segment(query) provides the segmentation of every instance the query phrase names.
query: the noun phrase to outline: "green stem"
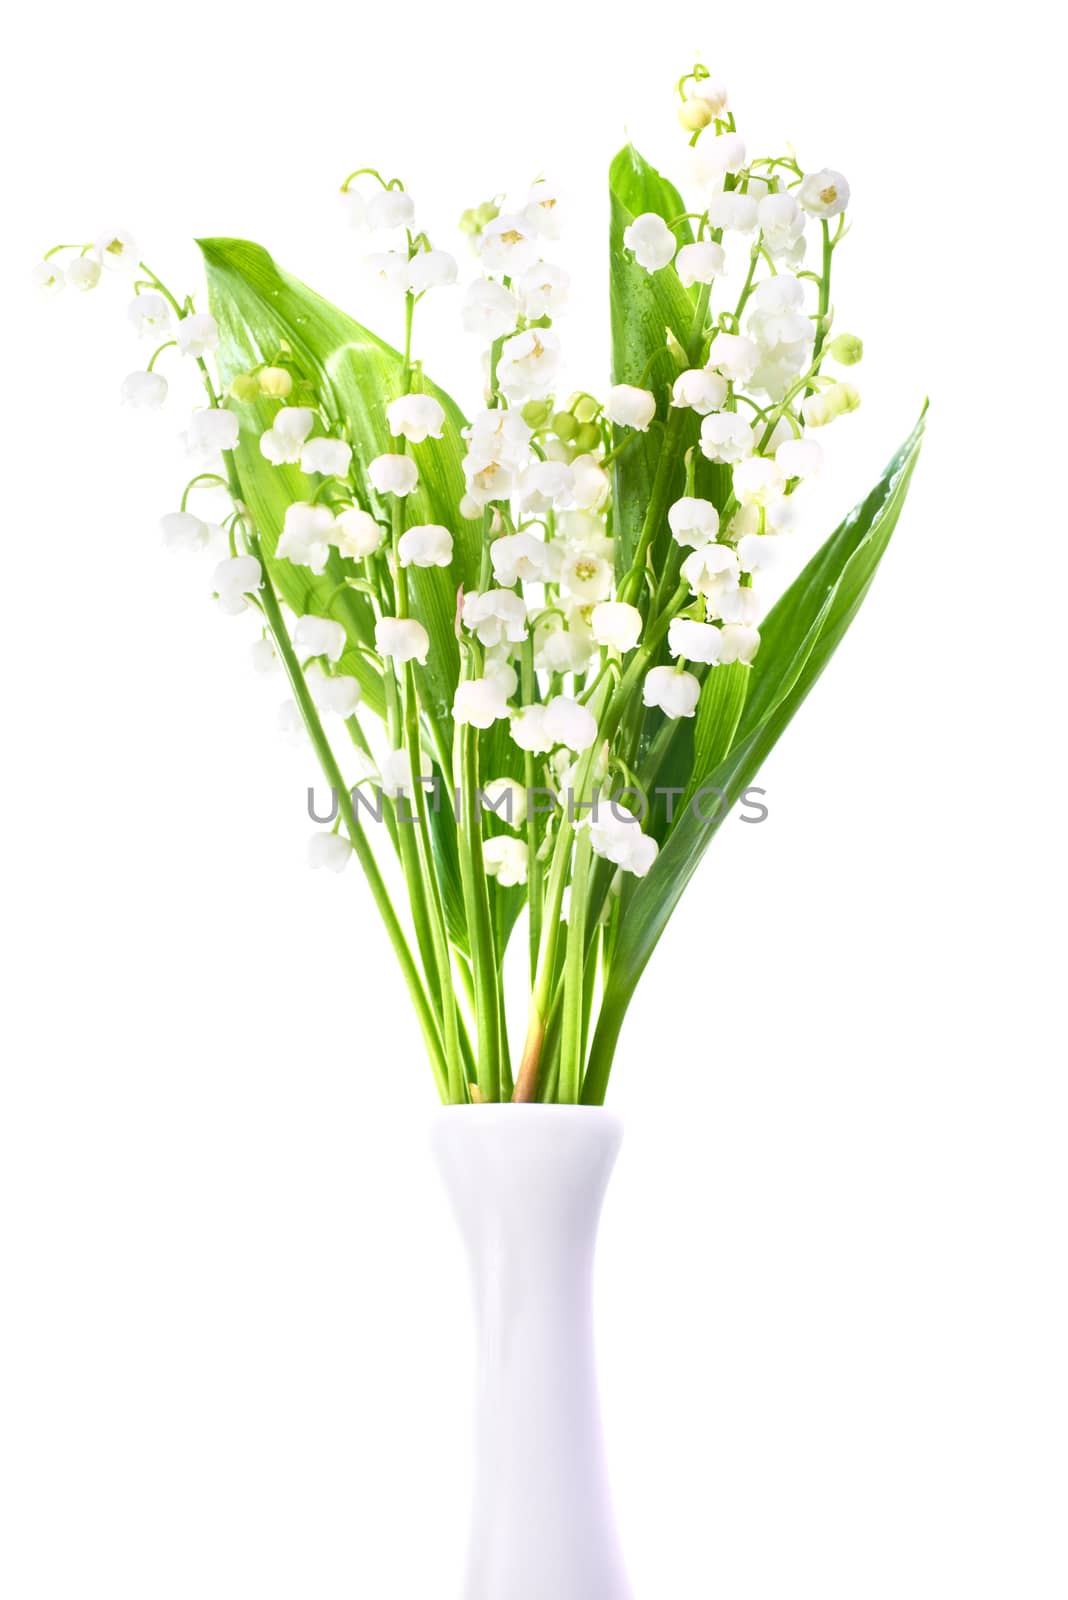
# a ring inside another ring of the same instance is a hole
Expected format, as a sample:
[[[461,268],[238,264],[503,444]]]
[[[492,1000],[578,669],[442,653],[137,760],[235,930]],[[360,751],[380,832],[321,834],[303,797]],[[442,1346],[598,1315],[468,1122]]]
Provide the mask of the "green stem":
[[[578,1104],[581,1089],[586,985],[584,979],[586,897],[591,859],[590,831],[588,827],[580,829],[575,848],[565,962],[559,1100],[567,1104]]]

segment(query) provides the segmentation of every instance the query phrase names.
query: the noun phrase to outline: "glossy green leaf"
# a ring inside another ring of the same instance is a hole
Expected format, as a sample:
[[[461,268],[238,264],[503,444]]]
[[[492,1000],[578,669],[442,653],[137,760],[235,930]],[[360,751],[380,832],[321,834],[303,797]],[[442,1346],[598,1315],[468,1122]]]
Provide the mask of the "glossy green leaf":
[[[869,588],[902,509],[922,442],[924,420],[922,415],[915,429],[892,459],[876,486],[832,535],[767,617],[746,700],[728,755],[697,781],[692,802],[680,811],[674,828],[652,869],[631,897],[613,958],[584,1089],[584,1100],[601,1103],[619,1030],[638,981],[668,921],[720,823],[750,783],[842,639]]]
[[[613,382],[656,389],[660,394],[659,419],[641,439],[631,439],[613,465],[617,573],[621,576],[629,569],[649,498],[667,415],[664,387],[678,369],[665,354],[667,330],[684,346],[691,335],[696,297],[682,285],[671,267],[650,274],[638,264],[623,243],[623,233],[637,215],[653,212],[672,222],[687,209],[677,190],[628,143],[615,157],[609,169],[610,213],[610,292]],[[681,244],[693,238],[687,222],[675,230]],[[617,444],[629,439],[626,430],[618,431]]]
[[[262,247],[246,241],[220,238],[199,241],[207,273],[210,307],[220,327],[219,366],[224,381],[276,356],[283,342],[332,414],[343,420],[371,511],[387,525],[391,505],[379,501],[363,477],[369,460],[396,448],[386,425],[386,405],[402,391],[402,356],[341,311],[280,269]],[[459,518],[458,505],[463,492],[461,414],[454,402],[430,381],[419,386],[439,400],[447,414],[443,438],[410,448],[420,473],[419,489],[406,501],[407,521],[443,523],[454,533],[455,557],[450,569],[412,569],[413,612],[426,626],[432,642],[427,667],[420,671],[420,691],[428,716],[447,726],[459,667],[454,627],[457,588],[476,586],[481,552],[481,525]],[[268,401],[238,408],[242,435],[235,455],[242,491],[257,522],[273,578],[284,598],[298,613],[308,610],[343,621],[354,640],[368,637],[370,611],[366,603],[343,588],[344,576],[358,573],[357,566],[334,555],[322,578],[273,557],[287,504],[308,496],[312,484],[296,469],[270,466],[258,449],[258,434],[278,409]],[[366,689],[370,670],[364,661],[359,670]]]

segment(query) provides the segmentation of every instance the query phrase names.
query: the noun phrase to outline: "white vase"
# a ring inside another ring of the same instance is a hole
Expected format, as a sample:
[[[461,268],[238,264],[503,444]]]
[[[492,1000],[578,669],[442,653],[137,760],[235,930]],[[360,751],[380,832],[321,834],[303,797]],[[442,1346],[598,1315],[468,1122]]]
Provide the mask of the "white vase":
[[[603,1109],[529,1104],[444,1108],[436,1117],[432,1140],[470,1257],[477,1324],[474,1493],[464,1600],[631,1600],[615,1523],[604,1452],[597,1388],[592,1319],[592,1269],[601,1204],[623,1135],[620,1120]]]

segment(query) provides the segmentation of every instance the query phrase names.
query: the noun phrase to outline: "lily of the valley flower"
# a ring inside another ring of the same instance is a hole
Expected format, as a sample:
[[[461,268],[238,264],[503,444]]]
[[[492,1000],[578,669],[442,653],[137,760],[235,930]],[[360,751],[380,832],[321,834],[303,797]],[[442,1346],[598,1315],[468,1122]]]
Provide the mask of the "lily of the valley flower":
[[[724,175],[736,173],[745,165],[746,153],[745,141],[736,131],[725,131],[711,138],[707,133],[695,145],[693,160],[694,179],[700,188],[719,191]]]
[[[497,819],[516,829],[522,827],[527,818],[528,800],[526,788],[514,778],[500,777],[485,785],[481,795],[483,809],[494,814]]]
[[[93,256],[81,256],[72,261],[67,269],[67,280],[70,285],[84,291],[91,290],[97,286],[101,277],[101,265]]]
[[[449,286],[457,282],[458,268],[456,258],[446,251],[430,249],[417,251],[408,264],[408,286],[413,293],[420,294],[434,288]]]
[[[722,650],[721,630],[711,624],[685,618],[676,618],[669,624],[668,637],[668,648],[673,657],[681,657],[700,664],[714,664],[719,662]]]
[[[167,381],[162,375],[153,371],[138,371],[130,374],[123,380],[120,393],[123,402],[136,408],[154,410],[163,405],[168,391]]]
[[[346,719],[354,714],[362,698],[360,683],[354,677],[347,675],[328,676],[317,663],[306,674],[306,681],[314,702],[319,710]]]
[[[756,430],[739,413],[719,412],[706,416],[702,424],[700,440],[701,451],[709,460],[720,463],[737,463],[752,454],[757,442]]]
[[[643,623],[642,614],[635,606],[620,601],[605,601],[594,605],[590,621],[593,637],[599,645],[613,648],[624,653],[634,648],[640,637]]]
[[[805,421],[809,427],[819,427],[827,425],[840,416],[848,414],[860,407],[861,397],[857,389],[850,383],[835,383],[806,398],[802,410]]]
[[[822,468],[824,452],[818,441],[798,438],[793,438],[779,445],[775,453],[775,459],[787,478],[795,478],[804,479],[816,476]]]
[[[293,644],[302,660],[312,657],[324,656],[335,665],[344,651],[346,643],[345,629],[338,621],[307,614],[298,620],[293,635]]]
[[[352,447],[343,440],[323,436],[310,439],[303,446],[300,458],[301,469],[307,474],[318,474],[328,477],[346,477],[351,465]]]
[[[668,523],[673,537],[681,547],[699,548],[715,539],[719,531],[719,515],[716,507],[711,501],[698,497],[684,496],[674,503],[668,510]]]
[[[645,877],[657,858],[658,848],[655,839],[643,832],[638,821],[621,807],[609,802],[600,802],[589,818],[582,821],[589,827],[591,845],[594,853],[638,877]]]
[[[609,391],[605,404],[605,414],[612,423],[646,432],[656,413],[656,398],[652,392],[626,384],[617,384]]]
[[[755,627],[738,624],[726,624],[721,631],[722,645],[721,660],[725,663],[736,661],[748,664],[752,661],[759,647],[760,637]]]
[[[524,600],[510,590],[494,589],[481,592],[471,592],[464,596],[462,608],[463,625],[474,632],[485,648],[495,647],[503,642],[518,643],[525,639],[527,610]]]
[[[433,396],[424,394],[411,394],[394,399],[386,408],[387,423],[392,437],[403,437],[411,443],[421,443],[430,438],[441,438],[446,416],[441,405]]]
[[[504,340],[497,366],[497,380],[500,388],[510,401],[518,403],[547,395],[553,387],[560,362],[560,346],[555,334],[550,329],[535,327]]]
[[[448,528],[433,524],[419,524],[408,528],[401,536],[398,542],[398,554],[402,566],[433,567],[448,567],[453,555],[453,540]]]
[[[488,343],[514,332],[521,309],[519,299],[506,287],[492,279],[479,279],[471,283],[465,293],[462,308],[462,324],[466,332],[479,336]]]
[[[342,556],[358,560],[373,554],[379,549],[385,537],[385,531],[367,511],[354,506],[348,508],[337,516],[335,528],[330,537]]]
[[[31,281],[44,295],[54,295],[62,290],[66,283],[66,274],[57,257],[51,257],[36,263],[31,272]]]
[[[526,883],[528,867],[528,848],[525,841],[506,835],[497,835],[483,841],[482,851],[484,866],[488,875],[496,877],[501,887],[511,887]]]
[[[626,248],[632,251],[638,264],[651,273],[666,267],[674,258],[677,242],[675,236],[662,217],[658,213],[649,212],[637,216],[624,231],[623,242]]]
[[[700,682],[693,674],[667,666],[654,667],[647,673],[643,683],[643,703],[648,707],[658,707],[671,719],[694,717],[700,693]]]
[[[337,535],[336,525],[332,512],[326,506],[304,502],[293,502],[286,509],[282,533],[277,544],[276,555],[297,565],[306,567],[316,574],[321,574],[325,569],[329,556],[330,547]]]
[[[405,497],[414,491],[418,483],[418,472],[414,461],[409,457],[397,454],[384,454],[373,459],[368,466],[368,476],[374,488],[380,495],[389,494]]]
[[[414,220],[415,211],[413,199],[407,191],[397,188],[378,190],[367,202],[365,212],[367,226],[372,229],[391,230],[410,227]]]
[[[706,209],[710,225],[718,230],[752,233],[758,225],[758,201],[751,195],[735,189],[706,193]]]
[[[536,227],[524,217],[507,213],[490,220],[480,233],[479,248],[482,261],[487,270],[514,278],[533,265],[540,253]]]
[[[137,265],[139,253],[137,242],[132,235],[122,229],[103,234],[97,240],[96,247],[101,264],[109,270],[132,271]]]
[[[234,449],[237,445],[239,436],[239,423],[236,414],[224,408],[210,407],[193,413],[187,435],[190,449],[208,454]]]
[[[555,317],[566,304],[569,290],[569,276],[563,268],[547,262],[539,262],[523,271],[516,285],[520,295],[524,316],[533,320],[547,315]]]
[[[425,665],[429,649],[430,641],[425,627],[416,620],[385,617],[378,620],[375,626],[375,642],[377,650],[382,656],[401,663],[413,660]]]
[[[775,460],[763,457],[752,456],[737,463],[734,468],[732,478],[734,492],[741,505],[751,504],[765,506],[784,495],[786,480],[782,466]]]
[[[510,729],[512,739],[521,749],[535,753],[545,754],[562,744],[579,754],[595,742],[597,730],[596,720],[590,710],[570,697],[559,695],[544,704],[536,704],[524,707],[512,718]]]
[[[401,748],[387,752],[381,763],[380,772],[382,788],[387,797],[396,800],[403,795],[410,799],[414,798],[415,786],[413,779],[411,757],[407,749]],[[433,767],[428,757],[421,751],[418,758],[418,769],[420,778],[425,785],[433,776]]]
[[[462,681],[454,692],[453,715],[457,723],[470,725],[480,729],[487,729],[496,721],[508,717],[508,683],[498,676],[487,676]]]
[[[704,368],[696,368],[681,373],[674,382],[672,392],[672,405],[677,408],[688,408],[703,416],[720,409],[725,403],[728,393],[728,382],[722,375]]]
[[[798,191],[798,197],[801,207],[810,214],[822,218],[829,218],[838,214],[847,207],[850,196],[849,184],[843,175],[833,169],[825,168],[805,176]]]
[[[209,542],[211,535],[211,526],[190,512],[175,512],[166,515],[160,519],[160,525],[166,547],[172,551],[195,552],[204,548]]]
[[[315,414],[310,408],[285,406],[279,410],[271,427],[263,432],[260,438],[260,449],[265,458],[275,465],[295,465],[299,463],[303,448],[315,424]]]
[[[226,559],[217,566],[213,580],[220,608],[227,614],[234,615],[242,613],[247,607],[246,596],[255,592],[262,585],[262,568],[256,557],[240,556]]]
[[[315,870],[325,870],[339,873],[344,870],[352,856],[352,849],[348,840],[338,833],[323,830],[313,834],[309,840],[307,858],[309,867]]]
[[[681,569],[682,575],[694,592],[709,599],[714,599],[724,591],[737,586],[738,564],[734,551],[724,545],[711,543],[694,550],[683,562]]]
[[[696,283],[711,284],[715,277],[722,275],[726,269],[726,255],[722,246],[711,239],[683,245],[674,261],[682,285],[689,287]]]
[[[544,581],[552,576],[557,552],[554,547],[530,532],[525,530],[499,538],[490,547],[490,557],[495,579],[502,587],[511,587],[520,581],[533,582]]]
[[[759,346],[746,336],[720,332],[712,341],[707,362],[708,367],[719,372],[730,381],[744,384],[752,378],[760,358]]]
[[[207,313],[192,313],[184,317],[178,322],[175,335],[179,350],[184,354],[197,358],[201,358],[215,350],[218,344],[218,328],[214,317]]]

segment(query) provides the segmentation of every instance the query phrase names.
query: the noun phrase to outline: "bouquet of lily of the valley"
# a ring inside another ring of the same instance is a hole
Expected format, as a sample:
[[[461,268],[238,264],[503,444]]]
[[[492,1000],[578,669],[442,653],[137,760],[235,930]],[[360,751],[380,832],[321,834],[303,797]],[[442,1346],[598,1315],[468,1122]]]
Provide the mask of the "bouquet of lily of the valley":
[[[849,186],[839,171],[805,169],[791,153],[751,157],[721,88],[700,65],[678,83],[678,118],[689,140],[688,201],[629,145],[610,164],[611,386],[562,393],[555,317],[568,296],[568,275],[552,258],[562,218],[551,182],[469,209],[459,221],[477,260],[477,276],[460,291],[457,261],[423,232],[415,200],[399,180],[360,168],[341,187],[350,220],[368,235],[367,271],[394,291],[403,312],[403,347],[395,350],[281,270],[262,247],[235,239],[203,239],[209,310],[171,291],[122,232],[50,252],[35,271],[42,288],[93,288],[107,267],[132,274],[131,321],[157,348],[122,387],[126,402],[154,409],[167,399],[166,362],[183,356],[200,368],[207,403],[186,423],[190,442],[210,456],[161,525],[169,545],[192,551],[226,541],[211,583],[219,608],[257,626],[256,657],[289,679],[283,722],[309,739],[333,802],[310,844],[311,865],[341,870],[356,856],[402,969],[443,1101],[602,1102],[625,1012],[653,948],[713,836],[824,667],[862,601],[899,516],[920,444],[921,422],[869,493],[763,616],[760,578],[796,549],[807,480],[822,469],[824,430],[860,404],[846,371],[862,357],[861,340],[834,327],[832,276],[847,229]],[[436,294],[455,295],[457,323],[484,351],[484,394],[469,416],[425,373],[417,355],[420,305]],[[503,978],[506,947],[518,935],[529,947],[529,1020],[524,1040],[508,1040]],[[382,874],[382,852],[397,854],[408,906],[394,905]],[[214,527],[195,507],[222,487],[228,506]]]

